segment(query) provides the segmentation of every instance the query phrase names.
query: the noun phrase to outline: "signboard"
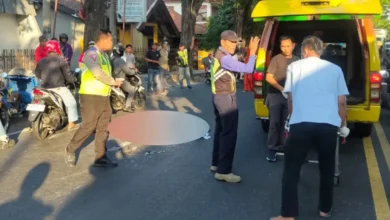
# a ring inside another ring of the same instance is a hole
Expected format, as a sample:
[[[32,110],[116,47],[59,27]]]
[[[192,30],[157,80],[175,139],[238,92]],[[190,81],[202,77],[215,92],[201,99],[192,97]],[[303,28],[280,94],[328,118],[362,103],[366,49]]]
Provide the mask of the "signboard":
[[[126,9],[125,14],[125,22],[135,23],[146,22],[146,10],[147,12],[146,4],[146,0],[118,0],[117,8],[118,22],[123,22],[124,7],[124,3],[126,4],[125,9]]]

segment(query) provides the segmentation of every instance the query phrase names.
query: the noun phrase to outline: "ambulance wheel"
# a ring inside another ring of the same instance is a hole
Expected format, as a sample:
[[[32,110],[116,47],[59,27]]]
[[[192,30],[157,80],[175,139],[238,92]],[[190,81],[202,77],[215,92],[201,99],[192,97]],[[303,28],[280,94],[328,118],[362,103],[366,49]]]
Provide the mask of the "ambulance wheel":
[[[354,128],[355,126],[355,132],[359,135],[357,136],[364,137],[369,137],[371,135],[373,128],[373,124],[369,123],[355,123]]]
[[[263,131],[266,133],[269,131],[269,120],[263,119],[261,119],[261,123]]]

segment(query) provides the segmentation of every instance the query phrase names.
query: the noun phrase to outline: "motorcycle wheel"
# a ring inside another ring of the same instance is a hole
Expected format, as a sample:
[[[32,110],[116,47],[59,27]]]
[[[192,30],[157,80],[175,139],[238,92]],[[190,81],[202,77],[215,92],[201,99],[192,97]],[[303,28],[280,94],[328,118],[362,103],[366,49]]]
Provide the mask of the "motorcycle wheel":
[[[49,136],[49,130],[47,128],[43,128],[43,122],[42,118],[43,116],[44,115],[40,114],[37,119],[33,122],[32,123],[32,131],[35,137],[39,139],[39,140],[43,140]]]
[[[146,104],[146,95],[144,91],[137,91],[134,96],[133,105],[134,106],[136,110],[143,110],[145,108]]]
[[[116,111],[120,111],[123,110],[124,106],[122,102],[119,100],[117,96],[113,95],[111,95],[111,101],[112,109]]]
[[[3,108],[1,108],[0,111],[0,119],[6,133],[8,133],[10,125],[10,116],[7,110]]]

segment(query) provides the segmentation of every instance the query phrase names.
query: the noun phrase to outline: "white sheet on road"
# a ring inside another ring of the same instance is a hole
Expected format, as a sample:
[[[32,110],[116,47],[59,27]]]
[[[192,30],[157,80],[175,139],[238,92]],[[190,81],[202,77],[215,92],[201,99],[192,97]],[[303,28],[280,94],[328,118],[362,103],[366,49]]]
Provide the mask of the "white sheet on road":
[[[144,111],[142,112],[132,113],[113,119],[109,126],[110,135],[121,140],[130,142],[135,144],[146,145],[157,145],[161,146],[166,145],[175,145],[193,141],[203,137],[207,134],[210,128],[206,121],[196,116],[184,113],[172,111]]]

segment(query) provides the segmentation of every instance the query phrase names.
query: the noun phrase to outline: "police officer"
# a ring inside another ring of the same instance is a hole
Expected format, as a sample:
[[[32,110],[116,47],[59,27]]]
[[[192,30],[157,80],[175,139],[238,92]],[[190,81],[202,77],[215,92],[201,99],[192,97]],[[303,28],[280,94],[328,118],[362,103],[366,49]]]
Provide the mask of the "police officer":
[[[96,44],[87,50],[83,59],[83,64],[81,82],[79,93],[80,93],[80,103],[81,109],[82,125],[75,134],[70,143],[65,150],[65,160],[68,165],[72,167],[75,166],[75,153],[94,131],[96,132],[95,137],[95,142],[96,156],[94,166],[107,166],[114,167],[118,165],[106,156],[106,144],[108,137],[108,126],[111,116],[112,111],[109,98],[111,90],[111,86],[121,86],[122,82],[114,80],[111,76],[112,70],[109,57],[105,52],[112,50],[113,42],[111,32],[107,30],[100,30],[97,35]]]
[[[190,70],[188,65],[189,63],[188,51],[187,50],[184,43],[180,43],[179,46],[179,50],[178,50],[176,59],[179,67],[179,81],[181,89],[185,88],[184,87],[183,83],[184,77],[186,80],[187,87],[188,89],[192,89],[192,88],[190,80]],[[192,50],[194,46],[194,38],[192,38],[191,47],[190,45],[190,50]]]
[[[253,73],[255,62],[255,54],[258,48],[259,38],[257,37],[252,38],[249,45],[250,51],[250,56],[247,64],[238,61],[232,57],[236,49],[238,38],[235,32],[231,30],[226,30],[221,35],[221,45],[215,53],[211,69],[212,90],[213,96],[212,98],[213,102],[216,123],[215,127],[213,153],[211,171],[216,172],[215,177],[218,180],[234,183],[241,182],[241,177],[232,173],[232,166],[236,144],[238,124],[238,111],[236,99],[236,79],[233,72]]]

